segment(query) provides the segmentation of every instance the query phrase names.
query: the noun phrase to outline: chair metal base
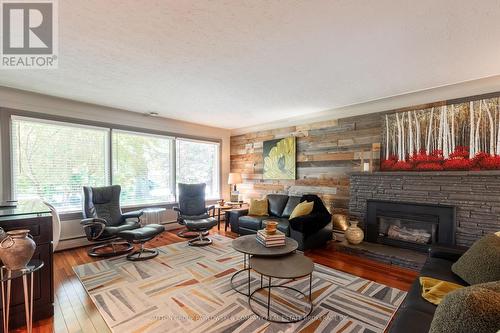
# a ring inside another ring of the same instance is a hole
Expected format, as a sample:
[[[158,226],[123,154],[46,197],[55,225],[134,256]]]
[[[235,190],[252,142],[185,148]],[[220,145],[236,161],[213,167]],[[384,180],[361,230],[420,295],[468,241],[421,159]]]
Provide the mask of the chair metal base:
[[[191,231],[187,229],[180,230],[182,231],[177,232],[177,236],[183,238],[197,238],[199,237],[199,233],[194,231]],[[203,236],[207,236],[209,233],[210,232],[207,231],[203,232]]]
[[[149,249],[145,248],[143,243],[141,243],[140,248],[140,249],[133,252],[127,255],[127,260],[136,261],[141,261],[151,259],[157,256],[159,252],[155,249]]]
[[[134,248],[132,244],[126,241],[112,241],[106,243],[95,246],[88,251],[88,255],[92,257],[111,257],[125,254],[133,250]],[[109,247],[112,251],[106,251],[98,252],[98,250],[103,249]],[[126,246],[122,249],[117,249],[118,246],[121,247]]]
[[[197,238],[192,239],[188,241],[188,245],[191,246],[195,246],[199,247],[203,246],[207,246],[213,243],[211,239],[203,235],[204,232],[200,232]],[[208,234],[208,230],[206,233]]]

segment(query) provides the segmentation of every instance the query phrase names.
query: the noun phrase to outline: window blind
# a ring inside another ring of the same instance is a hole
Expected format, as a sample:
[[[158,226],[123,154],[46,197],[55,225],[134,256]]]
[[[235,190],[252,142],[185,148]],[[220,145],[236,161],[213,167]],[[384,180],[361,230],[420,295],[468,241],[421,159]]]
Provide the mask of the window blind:
[[[206,195],[208,199],[217,199],[220,197],[219,180],[219,143],[214,143],[190,140],[186,139],[176,139],[176,167],[177,165],[176,180],[177,183],[206,183]]]
[[[117,130],[112,130],[112,163],[113,167],[112,178],[113,184],[118,184],[122,186],[121,201],[122,205],[138,205],[142,204],[174,202],[175,200],[173,189],[171,160],[173,147],[173,139],[169,137],[155,135],[142,133]]]
[[[82,206],[82,186],[103,186],[108,184],[109,174],[108,147],[109,129],[94,127],[35,119],[20,117],[12,117],[11,129],[13,172],[12,172],[14,195],[19,200],[25,200],[39,198],[48,201],[61,211],[80,211]]]

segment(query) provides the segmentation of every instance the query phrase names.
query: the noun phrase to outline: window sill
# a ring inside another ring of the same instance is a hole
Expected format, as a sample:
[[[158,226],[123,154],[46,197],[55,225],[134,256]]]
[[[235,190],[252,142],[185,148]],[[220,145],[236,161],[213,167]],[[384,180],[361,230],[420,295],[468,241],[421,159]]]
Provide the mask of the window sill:
[[[124,212],[127,212],[141,209],[152,208],[160,208],[173,209],[173,207],[177,206],[179,202],[169,202],[167,203],[157,203],[153,204],[135,205],[129,205],[121,207]],[[69,211],[67,212],[61,212],[60,217],[61,221],[78,220],[83,218],[82,211]],[[214,204],[218,199],[207,198],[207,203]]]

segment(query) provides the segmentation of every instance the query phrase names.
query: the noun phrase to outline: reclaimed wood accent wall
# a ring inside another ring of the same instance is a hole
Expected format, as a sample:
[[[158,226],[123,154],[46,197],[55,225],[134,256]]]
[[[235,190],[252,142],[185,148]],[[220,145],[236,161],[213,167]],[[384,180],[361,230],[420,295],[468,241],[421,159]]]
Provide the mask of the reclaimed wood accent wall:
[[[282,193],[298,195],[308,193],[318,194],[323,200],[331,212],[340,212],[347,213],[349,204],[349,173],[362,170],[364,161],[371,163],[372,170],[378,170],[380,162],[381,122],[382,118],[380,113],[372,114],[307,124],[244,134],[231,137],[231,172],[240,172],[244,183],[237,186],[243,199],[259,198],[271,193]],[[297,139],[297,180],[263,180],[263,141],[287,137],[294,135]]]

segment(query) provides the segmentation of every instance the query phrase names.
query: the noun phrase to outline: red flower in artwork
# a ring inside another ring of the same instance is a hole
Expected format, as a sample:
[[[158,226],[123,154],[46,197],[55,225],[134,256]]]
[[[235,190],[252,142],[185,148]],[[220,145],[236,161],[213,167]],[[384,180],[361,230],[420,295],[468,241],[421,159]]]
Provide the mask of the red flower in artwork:
[[[413,168],[413,164],[409,162],[405,161],[398,161],[392,166],[392,170],[401,171],[405,171],[412,170]]]
[[[452,152],[449,156],[450,159],[465,159],[469,158],[469,147],[463,146],[456,146],[454,152]]]
[[[420,149],[419,153],[412,155],[410,158],[411,161],[418,164],[420,163],[431,162],[441,162],[443,161],[443,157],[442,150],[434,150],[429,154],[428,155],[425,149]]]
[[[418,164],[417,164],[415,168],[415,170],[422,171],[439,171],[443,170],[443,166],[438,162],[422,162]]]
[[[478,152],[474,157],[472,160],[472,165],[474,168],[478,168],[481,169],[482,167],[481,165],[483,160],[489,157],[490,155],[484,152]]]
[[[381,169],[384,170],[392,170],[392,169],[395,163],[396,165],[396,160],[392,159],[389,159],[382,161],[381,165]]]
[[[433,150],[429,156],[429,161],[440,162],[441,162],[444,160],[443,155],[443,151],[441,150],[436,150],[438,149],[434,150]]]
[[[428,156],[424,149],[420,151],[420,152],[411,156],[410,159],[412,161],[415,163],[424,162],[428,160]]]
[[[472,161],[468,159],[460,158],[457,158],[453,159],[449,159],[444,162],[443,165],[444,170],[469,170],[472,166]]]
[[[480,153],[480,154],[484,154],[487,156],[481,155],[481,157],[476,160],[477,162],[477,167],[479,167],[479,169],[492,170],[500,169],[500,156],[496,155],[497,156],[491,156],[484,153]]]
[[[469,147],[465,146],[456,146],[453,152],[449,154],[448,158],[444,158],[442,150],[436,149],[431,151],[429,155],[425,149],[421,149],[416,153],[407,157],[405,161],[398,161],[396,155],[390,155],[388,159],[381,161],[381,170],[408,171],[414,170],[417,171],[431,171],[454,170],[500,170],[500,155],[491,155],[485,152],[479,152],[471,159],[469,159]]]

